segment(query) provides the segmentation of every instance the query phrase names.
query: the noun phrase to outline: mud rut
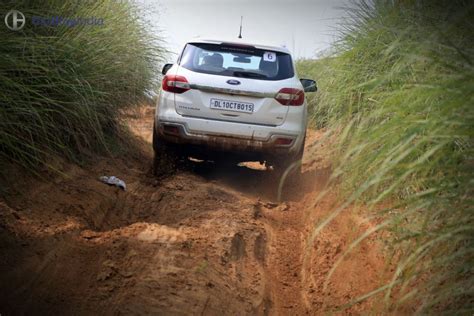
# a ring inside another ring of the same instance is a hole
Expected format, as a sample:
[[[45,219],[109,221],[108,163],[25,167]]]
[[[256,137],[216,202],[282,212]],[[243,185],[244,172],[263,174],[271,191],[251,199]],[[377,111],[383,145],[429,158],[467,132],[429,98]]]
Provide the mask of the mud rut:
[[[329,174],[326,166],[307,166],[300,183],[285,188],[285,203],[275,203],[278,180],[271,172],[240,166],[221,166],[210,163],[191,162],[175,174],[159,181],[151,175],[149,147],[145,144],[146,149],[134,156],[111,160],[103,158],[87,168],[67,165],[63,168],[69,178],[57,177],[52,182],[35,179],[19,180],[0,198],[0,285],[0,314],[112,314],[239,315],[251,314],[268,315],[301,315],[322,312],[317,285],[304,279],[302,261],[307,235],[307,199],[320,189]],[[97,182],[97,176],[103,174],[116,175],[127,181],[127,192]],[[131,127],[137,134],[149,141],[151,120],[149,115]],[[330,261],[334,261],[335,253],[323,260],[326,267],[319,272],[327,272]],[[368,273],[367,262],[362,262],[360,272]],[[325,248],[339,247],[344,242],[338,241]],[[345,298],[346,292],[335,294]]]

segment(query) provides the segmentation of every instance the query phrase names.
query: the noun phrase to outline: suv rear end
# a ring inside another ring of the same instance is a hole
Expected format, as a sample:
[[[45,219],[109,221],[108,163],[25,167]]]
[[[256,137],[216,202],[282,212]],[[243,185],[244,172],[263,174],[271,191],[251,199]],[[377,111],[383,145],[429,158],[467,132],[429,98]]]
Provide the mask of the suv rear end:
[[[305,135],[307,110],[302,83],[296,76],[294,64],[289,52],[286,48],[215,41],[196,41],[187,43],[176,65],[166,65],[164,69],[165,74],[156,111],[154,133],[155,165],[168,156],[191,156],[204,159],[225,159],[233,162],[251,160],[264,161],[268,164],[273,165],[288,163],[301,158]]]

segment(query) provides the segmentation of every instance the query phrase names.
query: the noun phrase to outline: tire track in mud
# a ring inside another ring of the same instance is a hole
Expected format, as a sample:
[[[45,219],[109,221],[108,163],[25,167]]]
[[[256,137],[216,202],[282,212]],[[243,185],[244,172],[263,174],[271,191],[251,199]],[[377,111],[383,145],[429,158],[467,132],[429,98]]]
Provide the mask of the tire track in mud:
[[[256,312],[263,315],[274,314],[303,314],[307,312],[303,303],[299,270],[301,269],[304,225],[301,223],[304,206],[294,203],[290,206],[285,203],[282,207],[273,202],[277,198],[278,180],[272,174],[261,170],[257,164],[250,165],[260,170],[246,168],[216,169],[216,166],[203,164],[193,170],[197,174],[203,177],[217,187],[235,188],[237,194],[248,199],[253,207],[253,219],[257,220],[263,224],[263,232],[258,234],[253,246],[253,255],[256,261],[262,265],[263,292],[261,294],[261,301],[257,306]],[[301,201],[305,194],[314,189],[314,178],[319,174],[313,170],[306,173],[305,178],[287,192],[284,197]],[[245,241],[239,233],[232,238],[231,247],[231,258],[238,260],[245,255]],[[138,128],[138,133],[151,143],[151,134],[142,135],[143,128]],[[308,144],[308,148],[314,145],[314,137],[311,130]],[[320,180],[325,181],[327,174],[325,174]],[[141,126],[142,121],[135,125]]]

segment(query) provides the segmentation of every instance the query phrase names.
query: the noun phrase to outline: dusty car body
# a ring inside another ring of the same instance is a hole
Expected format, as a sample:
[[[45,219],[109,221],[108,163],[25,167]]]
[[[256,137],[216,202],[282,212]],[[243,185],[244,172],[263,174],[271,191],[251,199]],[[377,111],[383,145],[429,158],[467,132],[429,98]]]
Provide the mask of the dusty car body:
[[[307,121],[307,107],[304,93],[316,91],[316,83],[312,80],[298,78],[293,60],[290,53],[285,47],[261,45],[241,42],[227,42],[216,40],[196,40],[186,44],[176,64],[166,64],[163,69],[164,76],[155,114],[154,135],[155,165],[167,157],[174,156],[226,160],[233,162],[253,160],[260,161],[273,166],[284,166],[301,159],[304,144]]]

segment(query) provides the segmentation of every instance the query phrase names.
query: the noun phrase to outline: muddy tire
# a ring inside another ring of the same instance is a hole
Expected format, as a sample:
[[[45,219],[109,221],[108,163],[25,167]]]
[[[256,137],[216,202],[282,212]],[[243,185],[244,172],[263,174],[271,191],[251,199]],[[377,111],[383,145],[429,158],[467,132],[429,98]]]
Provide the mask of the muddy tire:
[[[304,150],[304,140],[303,145],[300,150],[296,155],[284,157],[281,157],[273,163],[273,167],[278,183],[277,195],[277,199],[280,203],[284,199],[283,192],[285,192],[286,188],[293,187],[297,187],[301,179],[302,169],[302,161]]]
[[[275,160],[272,164],[275,171],[282,176],[286,173],[288,173],[288,177],[294,178],[300,177],[302,170],[302,161],[304,150],[305,142],[304,138],[302,147],[296,155],[281,157]]]
[[[172,145],[159,138],[154,125],[153,130],[153,139],[152,139],[154,155],[153,158],[153,164],[152,168],[154,176],[165,176],[171,174],[176,171],[178,155],[176,154],[175,149]]]
[[[301,162],[302,158],[302,154],[297,153],[299,154],[294,156],[288,157],[283,157],[277,160],[273,164],[273,168],[276,173],[281,176],[286,176],[286,178],[298,178],[301,173],[302,166]]]

